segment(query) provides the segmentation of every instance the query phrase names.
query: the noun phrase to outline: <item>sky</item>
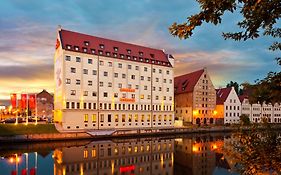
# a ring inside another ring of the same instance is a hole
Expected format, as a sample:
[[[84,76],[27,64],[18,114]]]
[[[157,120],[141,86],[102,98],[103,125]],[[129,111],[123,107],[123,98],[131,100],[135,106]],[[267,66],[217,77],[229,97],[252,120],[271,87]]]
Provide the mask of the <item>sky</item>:
[[[238,31],[236,24],[242,18],[239,14],[226,13],[221,25],[204,24],[194,31],[193,37],[184,41],[170,35],[168,28],[173,22],[184,23],[187,16],[199,12],[199,4],[194,0],[175,0],[171,1],[163,0],[52,0],[0,0],[0,99],[8,99],[10,93],[39,92],[43,89],[53,92],[54,87],[53,72],[53,60],[55,48],[57,28],[59,24],[65,29],[93,35],[155,48],[162,49],[174,56],[176,62],[174,71],[176,76],[198,70],[206,66],[215,87],[224,87],[229,81],[246,82],[252,83],[257,79],[262,79],[270,71],[276,71],[280,69],[274,59],[278,54],[267,49],[274,39],[262,37],[258,39],[244,42],[238,42],[231,40],[224,40],[221,33]]]

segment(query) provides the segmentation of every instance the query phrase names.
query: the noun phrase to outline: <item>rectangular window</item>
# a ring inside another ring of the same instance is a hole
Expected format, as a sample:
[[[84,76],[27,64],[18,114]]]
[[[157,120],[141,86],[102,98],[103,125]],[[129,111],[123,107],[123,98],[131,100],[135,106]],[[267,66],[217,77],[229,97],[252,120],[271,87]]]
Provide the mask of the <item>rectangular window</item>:
[[[118,88],[122,88],[122,83],[118,83]]]
[[[69,102],[66,102],[66,109],[69,109]]]
[[[131,75],[131,79],[135,79],[135,75]]]
[[[104,76],[108,77],[106,76],[108,76],[108,72],[104,72]]]
[[[137,66],[136,65],[135,70],[139,70],[139,66]]]
[[[125,122],[125,119],[126,115],[124,114],[122,114],[122,122]]]
[[[97,92],[92,92],[92,96],[96,97],[97,96]]]
[[[88,86],[92,86],[92,81],[88,81]]]
[[[118,63],[118,68],[122,68],[122,64],[120,63]]]
[[[76,85],[80,85],[81,83],[82,82],[78,79],[76,79]]]
[[[76,91],[75,90],[71,90],[71,95],[76,95]]]
[[[88,74],[88,69],[83,69],[83,74]]]
[[[110,82],[108,82],[108,87],[112,87],[112,83]]]
[[[130,65],[128,65],[128,69],[131,69],[133,67]]]
[[[96,114],[93,114],[92,117],[92,122],[95,123],[96,121]]]
[[[105,97],[108,97],[108,93],[106,92],[105,91],[103,96]]]
[[[122,74],[122,78],[126,78],[126,74]]]
[[[71,73],[76,73],[76,68],[71,67]]]
[[[67,61],[71,61],[71,57],[70,56],[66,56],[65,59]]]
[[[88,122],[88,114],[84,114],[84,122]]]
[[[100,61],[99,64],[101,66],[105,65],[104,64],[104,61]]]
[[[84,91],[83,95],[86,96],[88,96],[88,91]]]
[[[71,84],[71,80],[70,79],[66,79],[66,84]]]
[[[81,62],[81,58],[80,57],[76,57],[76,62]]]
[[[71,108],[74,109],[75,109],[75,102],[71,102]]]
[[[88,59],[88,64],[92,64],[92,59]]]
[[[147,67],[144,67],[144,71],[147,72],[148,68],[147,70]]]
[[[111,114],[108,114],[108,122],[111,122]]]
[[[100,82],[100,87],[103,87],[103,82]]]
[[[97,71],[95,70],[93,70],[92,73],[93,75],[97,75]]]
[[[100,114],[100,121],[103,122],[104,122],[104,114]]]
[[[117,78],[118,78],[118,73],[114,73],[114,77]]]

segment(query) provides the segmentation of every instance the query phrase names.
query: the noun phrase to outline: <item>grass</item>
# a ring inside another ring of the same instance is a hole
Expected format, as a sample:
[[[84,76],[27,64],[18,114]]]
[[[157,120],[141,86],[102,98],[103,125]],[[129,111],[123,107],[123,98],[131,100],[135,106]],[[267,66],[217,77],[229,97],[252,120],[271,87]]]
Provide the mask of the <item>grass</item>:
[[[37,134],[54,133],[58,133],[58,132],[55,127],[54,124],[36,124],[38,125],[30,124],[27,125],[23,124],[17,124],[19,125],[11,124],[0,124],[0,136],[11,136],[18,135],[33,134]]]

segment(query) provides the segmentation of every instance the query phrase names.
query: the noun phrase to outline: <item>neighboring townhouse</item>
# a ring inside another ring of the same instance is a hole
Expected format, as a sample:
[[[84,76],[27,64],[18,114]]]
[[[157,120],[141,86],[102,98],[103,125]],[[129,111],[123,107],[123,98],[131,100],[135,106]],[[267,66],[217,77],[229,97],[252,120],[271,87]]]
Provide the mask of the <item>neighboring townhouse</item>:
[[[221,119],[223,115],[225,125],[227,123],[231,124],[235,123],[239,123],[240,119],[241,111],[241,104],[238,96],[233,86],[228,88],[226,88],[216,89],[216,96],[217,94],[216,101],[216,108],[217,114]]]
[[[215,89],[213,85],[209,75],[206,68],[200,70],[183,75],[175,77],[174,81],[175,93],[176,117],[177,121],[182,121],[183,125],[190,124],[215,124],[216,115],[215,108],[216,104],[216,100]]]

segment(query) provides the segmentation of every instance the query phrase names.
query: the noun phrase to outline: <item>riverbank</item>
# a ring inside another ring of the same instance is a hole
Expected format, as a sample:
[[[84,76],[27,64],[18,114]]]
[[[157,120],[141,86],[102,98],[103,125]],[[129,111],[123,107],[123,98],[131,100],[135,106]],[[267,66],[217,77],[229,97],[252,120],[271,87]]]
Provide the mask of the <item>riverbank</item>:
[[[234,132],[239,130],[239,127],[227,126],[215,126],[211,127],[206,127],[202,128],[192,127],[189,128],[185,127],[161,128],[145,129],[123,130],[97,130],[78,132],[68,132],[60,133],[55,130],[52,130],[53,133],[46,133],[26,134],[18,135],[4,136],[0,136],[0,142],[4,143],[15,142],[46,142],[53,141],[74,140],[97,139],[102,139],[125,138],[132,138],[152,136],[152,137],[167,136],[182,134],[206,133],[210,133],[223,132],[223,133],[230,132]],[[273,129],[281,130],[281,125],[275,125]],[[250,130],[250,127],[243,127],[242,130]]]

